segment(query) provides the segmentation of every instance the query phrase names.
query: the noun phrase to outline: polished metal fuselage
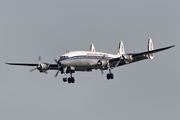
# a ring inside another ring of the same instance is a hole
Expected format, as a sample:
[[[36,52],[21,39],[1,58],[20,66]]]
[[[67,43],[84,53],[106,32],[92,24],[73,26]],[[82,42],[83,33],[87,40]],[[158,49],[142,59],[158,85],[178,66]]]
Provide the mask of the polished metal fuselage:
[[[105,56],[103,60],[102,61],[104,64],[105,65],[107,61],[108,60],[119,56],[117,55],[110,54],[106,53],[98,52],[80,51],[76,51],[68,53],[67,53],[61,56],[62,57],[58,60],[61,62],[61,66],[64,67],[76,67],[74,68],[78,71],[91,71],[93,69],[98,69],[100,68],[98,65],[97,67],[97,62],[103,58],[103,56]],[[106,66],[101,66],[101,70],[102,69],[106,69]],[[63,58],[62,56],[67,56]]]

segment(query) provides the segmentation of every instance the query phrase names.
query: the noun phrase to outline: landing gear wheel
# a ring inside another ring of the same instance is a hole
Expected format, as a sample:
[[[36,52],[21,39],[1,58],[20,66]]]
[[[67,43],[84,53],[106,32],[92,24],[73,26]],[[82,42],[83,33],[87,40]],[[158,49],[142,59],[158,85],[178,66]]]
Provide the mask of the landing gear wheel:
[[[68,82],[70,85],[71,82],[71,78],[68,78]]]
[[[110,74],[106,74],[108,75],[106,76],[109,81],[110,78]]]
[[[70,84],[75,82],[75,81],[74,77],[69,77],[68,80],[69,85]]]
[[[63,82],[67,82],[67,78],[63,78]]]
[[[75,83],[75,80],[73,76],[71,79],[72,84],[73,83]]]
[[[108,75],[106,76],[108,80],[111,79],[115,78],[114,77],[114,76],[111,72],[110,74],[106,74]]]
[[[111,72],[110,74],[110,78],[113,79],[114,77],[114,76]]]

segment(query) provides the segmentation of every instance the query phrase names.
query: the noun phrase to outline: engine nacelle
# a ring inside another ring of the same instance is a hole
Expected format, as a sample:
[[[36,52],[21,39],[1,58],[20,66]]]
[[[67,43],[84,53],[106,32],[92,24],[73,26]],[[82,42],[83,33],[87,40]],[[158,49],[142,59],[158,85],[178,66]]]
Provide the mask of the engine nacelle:
[[[44,72],[48,70],[49,66],[48,64],[42,63],[38,66],[38,70],[41,72]]]
[[[132,59],[132,55],[124,55],[126,54],[122,55],[123,59],[123,60],[125,63],[129,63],[132,62],[133,58]]]
[[[97,63],[98,66],[102,67],[107,66],[107,61],[103,60],[101,61],[100,59]]]

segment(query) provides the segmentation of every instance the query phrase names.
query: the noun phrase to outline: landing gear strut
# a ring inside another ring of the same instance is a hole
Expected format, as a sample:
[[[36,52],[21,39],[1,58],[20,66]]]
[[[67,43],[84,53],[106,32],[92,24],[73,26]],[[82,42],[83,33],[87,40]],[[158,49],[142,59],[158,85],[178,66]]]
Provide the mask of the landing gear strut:
[[[114,77],[113,73],[111,73],[111,69],[109,69],[109,72],[106,77],[107,77],[108,80],[111,79],[115,78]]]

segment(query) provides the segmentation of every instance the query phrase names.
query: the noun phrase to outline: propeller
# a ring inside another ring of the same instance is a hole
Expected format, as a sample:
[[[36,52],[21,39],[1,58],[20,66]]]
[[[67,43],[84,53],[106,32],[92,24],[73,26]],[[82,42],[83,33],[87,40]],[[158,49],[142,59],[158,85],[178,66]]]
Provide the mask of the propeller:
[[[37,66],[34,66],[36,67],[32,69],[28,72],[31,72],[37,69],[40,70],[42,68],[41,61],[41,56],[39,56],[39,58]],[[47,73],[47,72],[46,71],[46,73]]]
[[[58,65],[58,70],[56,74],[55,73],[55,77],[57,77],[59,73],[61,66],[61,62],[59,61],[56,60],[58,59],[54,58],[54,60]]]

